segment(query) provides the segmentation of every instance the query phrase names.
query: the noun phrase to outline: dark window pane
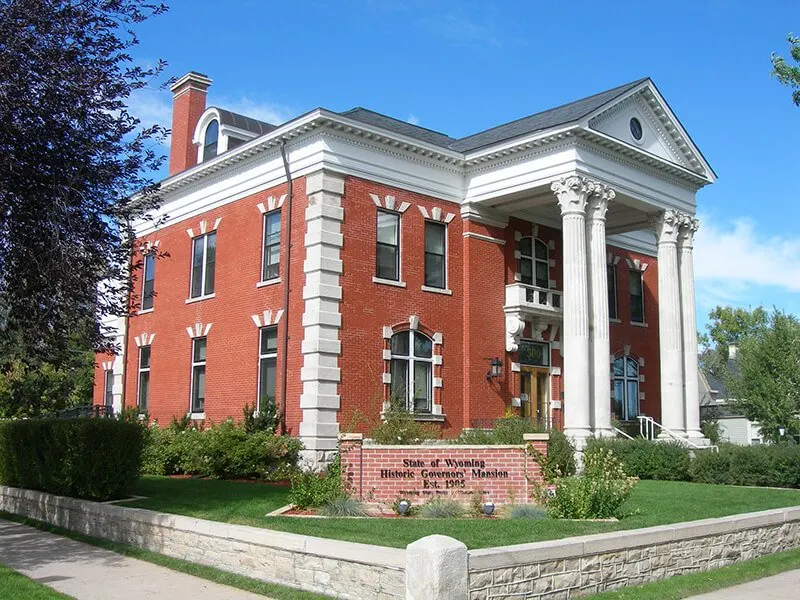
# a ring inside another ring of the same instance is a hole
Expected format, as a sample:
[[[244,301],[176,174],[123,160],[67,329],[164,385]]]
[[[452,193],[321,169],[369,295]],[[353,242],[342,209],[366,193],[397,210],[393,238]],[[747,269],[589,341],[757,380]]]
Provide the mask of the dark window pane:
[[[259,394],[258,403],[259,409],[264,408],[269,405],[275,406],[276,390],[276,358],[261,358],[259,364]]]
[[[638,381],[627,381],[627,396],[626,415],[627,419],[634,419],[638,414]]]
[[[139,365],[140,369],[144,369],[150,367],[151,346],[141,346],[139,355],[140,357]]]
[[[532,237],[523,237],[519,243],[520,251],[521,255],[530,257],[532,254]]]
[[[425,252],[440,255],[445,255],[445,236],[446,226],[439,223],[427,222],[425,224]]]
[[[216,246],[216,233],[207,234],[206,265],[204,295],[208,295],[214,293],[215,266]]]
[[[193,299],[202,295],[202,272],[204,252],[204,245],[205,241],[203,237],[193,239],[192,277],[191,275],[191,296]]]
[[[277,327],[265,327],[260,330],[260,354],[264,355],[277,352]]]
[[[206,338],[195,338],[193,345],[193,362],[203,362],[206,360],[207,340]]]
[[[644,313],[642,287],[642,274],[637,271],[630,271],[631,317],[632,322],[644,323]]]
[[[431,412],[430,392],[431,388],[431,363],[425,362],[414,362],[414,402],[413,406],[414,412],[421,413]]]
[[[520,260],[520,269],[521,283],[528,285],[533,285],[533,261],[530,259],[526,259],[524,258]]]
[[[414,356],[420,358],[432,358],[432,340],[423,334],[416,332],[414,335]]]
[[[219,132],[219,126],[217,121],[213,120],[207,127],[205,133],[203,155],[203,161],[209,160],[217,155],[218,140]]]
[[[440,255],[432,254],[426,252],[425,257],[425,285],[430,287],[445,289],[445,257]]]
[[[205,366],[203,365],[193,367],[192,398],[191,412],[201,412],[204,410],[205,388]]]
[[[376,276],[379,278],[396,281],[399,280],[399,247],[377,243],[376,268]]]
[[[613,373],[614,377],[622,377],[624,373],[624,358],[618,358],[613,361]]]
[[[280,211],[275,211],[266,215],[265,214],[263,259],[262,262],[262,280],[265,281],[277,278],[280,273]]]
[[[638,380],[638,363],[635,359],[628,357],[625,362],[626,364],[626,377],[630,378],[634,378]]]
[[[106,406],[112,406],[113,402],[113,387],[114,379],[113,370],[110,369],[105,371],[104,386],[104,401]]]
[[[537,261],[536,264],[536,286],[544,288],[549,288],[549,271],[547,262]]]
[[[377,211],[377,242],[395,246],[399,245],[399,215],[382,211]]]
[[[407,396],[408,360],[392,359],[390,367],[391,371],[391,395],[393,399],[402,399],[405,403]]]
[[[409,356],[409,331],[403,331],[393,335],[391,339],[391,350],[392,354],[402,356]]]
[[[540,240],[535,240],[535,258],[543,260],[548,260],[548,249],[546,244]]]
[[[149,253],[144,256],[143,276],[142,310],[146,310],[152,308],[153,304],[155,257],[154,253]]]
[[[607,268],[608,302],[609,312],[609,317],[614,319],[618,318],[617,311],[617,301],[616,278],[616,269],[614,265],[608,265]]]
[[[624,381],[620,380],[614,380],[614,390],[613,403],[614,417],[619,420],[624,420],[625,417],[624,412],[625,399],[624,394]]]
[[[138,398],[138,407],[141,412],[145,412],[147,409],[149,398],[149,389],[150,371],[144,371],[139,373]]]

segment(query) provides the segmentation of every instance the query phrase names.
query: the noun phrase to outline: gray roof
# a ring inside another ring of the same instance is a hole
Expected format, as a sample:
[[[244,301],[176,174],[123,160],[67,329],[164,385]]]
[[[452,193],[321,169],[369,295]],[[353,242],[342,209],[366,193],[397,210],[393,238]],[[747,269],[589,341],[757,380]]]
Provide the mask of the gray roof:
[[[272,131],[278,126],[261,121],[224,109],[216,107],[220,117],[221,125],[225,125],[248,131],[259,136]]]
[[[383,128],[408,137],[460,152],[468,152],[500,142],[537,132],[553,128],[580,120],[603,106],[648,80],[643,78],[624,85],[554,108],[529,116],[459,139],[369,110],[359,107],[337,114],[371,125]]]

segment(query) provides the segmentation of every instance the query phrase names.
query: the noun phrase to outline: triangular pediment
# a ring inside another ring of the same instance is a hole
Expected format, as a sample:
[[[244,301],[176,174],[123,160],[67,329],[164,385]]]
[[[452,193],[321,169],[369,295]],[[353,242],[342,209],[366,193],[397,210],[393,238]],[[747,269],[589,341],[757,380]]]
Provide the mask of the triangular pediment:
[[[713,180],[714,176],[713,172],[683,127],[653,84],[649,81],[598,110],[586,119],[586,125],[591,129],[655,156]]]

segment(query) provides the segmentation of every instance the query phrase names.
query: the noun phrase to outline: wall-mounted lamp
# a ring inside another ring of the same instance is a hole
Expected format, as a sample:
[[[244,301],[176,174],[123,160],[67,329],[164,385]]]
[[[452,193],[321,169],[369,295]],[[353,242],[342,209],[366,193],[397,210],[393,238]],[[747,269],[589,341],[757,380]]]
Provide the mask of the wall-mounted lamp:
[[[487,381],[491,381],[491,379],[500,377],[502,372],[502,363],[498,357],[494,357],[496,358],[491,359],[490,370],[486,372],[486,377]]]

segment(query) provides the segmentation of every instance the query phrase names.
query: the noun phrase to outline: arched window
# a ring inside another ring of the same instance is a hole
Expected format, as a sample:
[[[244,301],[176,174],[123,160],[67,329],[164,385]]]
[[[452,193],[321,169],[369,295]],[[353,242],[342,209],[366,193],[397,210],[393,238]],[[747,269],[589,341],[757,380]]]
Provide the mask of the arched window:
[[[614,417],[618,420],[633,420],[639,415],[639,364],[637,360],[629,356],[622,356],[614,359],[612,369],[614,389],[613,394],[613,401]]]
[[[520,269],[521,283],[528,285],[534,285],[541,288],[549,289],[549,272],[548,249],[547,245],[540,240],[530,237],[523,237],[520,241]]]
[[[394,334],[391,338],[391,391],[393,398],[404,399],[409,410],[415,413],[430,413],[432,409],[433,342],[429,337],[418,331],[403,331]]]
[[[210,122],[206,128],[205,132],[203,152],[203,160],[204,162],[217,156],[218,141],[219,135],[219,125],[216,119]]]

